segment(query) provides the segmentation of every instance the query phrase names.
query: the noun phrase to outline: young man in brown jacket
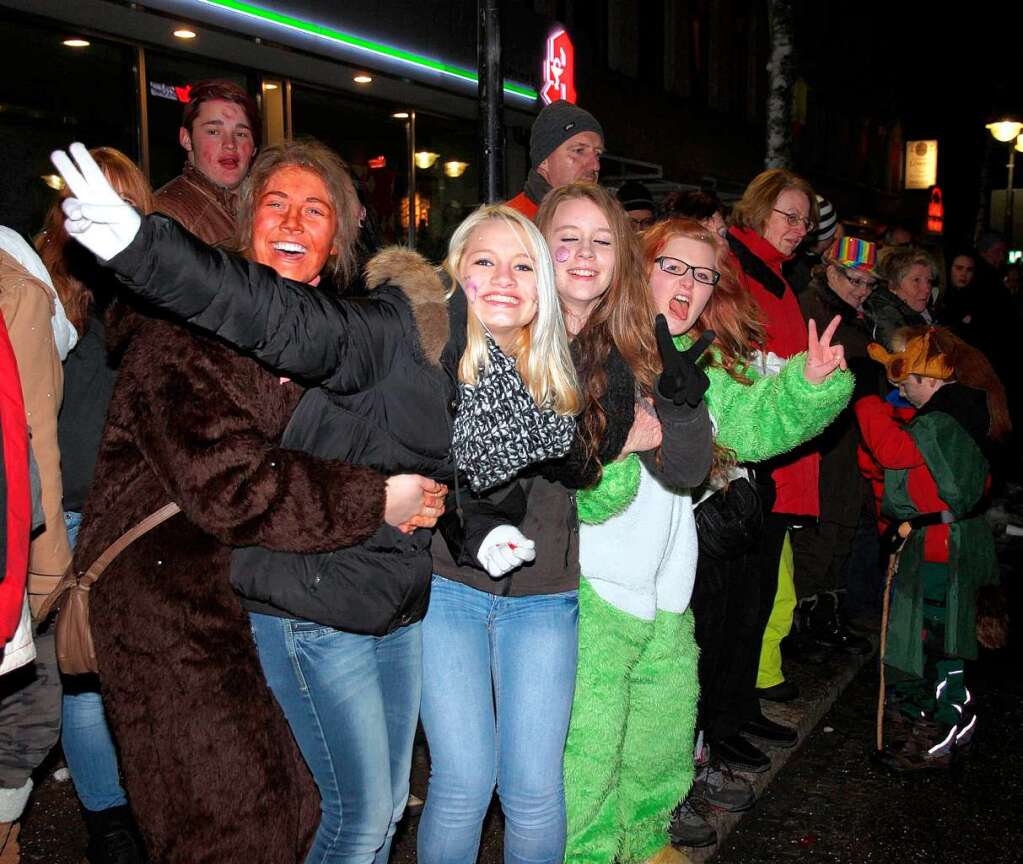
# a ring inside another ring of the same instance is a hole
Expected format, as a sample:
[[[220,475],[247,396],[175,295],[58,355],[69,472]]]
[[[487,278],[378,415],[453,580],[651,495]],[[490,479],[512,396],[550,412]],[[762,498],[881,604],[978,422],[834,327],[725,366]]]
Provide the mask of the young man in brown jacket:
[[[190,91],[190,100],[185,107],[178,140],[188,155],[183,172],[156,192],[157,209],[176,220],[191,232],[210,245],[222,245],[235,239],[236,191],[247,175],[260,141],[261,119],[254,99],[238,85],[226,80],[208,80],[192,84]]]

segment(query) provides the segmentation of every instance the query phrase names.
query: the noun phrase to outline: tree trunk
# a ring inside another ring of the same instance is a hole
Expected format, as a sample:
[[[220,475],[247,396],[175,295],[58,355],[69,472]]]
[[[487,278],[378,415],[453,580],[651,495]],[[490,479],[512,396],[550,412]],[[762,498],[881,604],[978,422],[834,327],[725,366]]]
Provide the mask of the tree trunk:
[[[768,71],[767,133],[765,163],[766,168],[790,168],[792,159],[792,130],[791,111],[794,74],[794,50],[792,0],[768,0],[769,29],[771,49]]]

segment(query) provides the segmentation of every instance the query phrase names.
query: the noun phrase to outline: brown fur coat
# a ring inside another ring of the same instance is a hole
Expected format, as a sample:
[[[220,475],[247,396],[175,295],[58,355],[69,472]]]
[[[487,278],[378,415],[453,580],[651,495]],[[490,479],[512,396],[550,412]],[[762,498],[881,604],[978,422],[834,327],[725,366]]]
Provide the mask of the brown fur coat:
[[[136,541],[116,559],[92,590],[91,615],[105,704],[119,750],[124,781],[154,863],[165,864],[284,864],[302,861],[319,819],[318,795],[283,715],[264,681],[247,618],[227,579],[233,546],[256,545],[293,551],[323,551],[359,542],[374,533],[383,518],[385,478],[375,472],[282,449],[277,444],[302,391],[219,343],[163,321],[146,320],[136,327],[123,357],[76,553],[76,566],[82,570],[119,535],[171,499],[184,511]]]

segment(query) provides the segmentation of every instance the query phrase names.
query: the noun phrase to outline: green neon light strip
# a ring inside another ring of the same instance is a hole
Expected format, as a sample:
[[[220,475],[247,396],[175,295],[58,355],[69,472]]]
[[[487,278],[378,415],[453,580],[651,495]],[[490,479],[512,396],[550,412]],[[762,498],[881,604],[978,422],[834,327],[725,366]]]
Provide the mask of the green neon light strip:
[[[470,70],[331,28],[237,0],[198,0],[203,4],[212,6],[344,45],[463,80],[478,86],[478,75]],[[505,81],[503,91],[532,100],[538,99],[538,93],[529,87]]]

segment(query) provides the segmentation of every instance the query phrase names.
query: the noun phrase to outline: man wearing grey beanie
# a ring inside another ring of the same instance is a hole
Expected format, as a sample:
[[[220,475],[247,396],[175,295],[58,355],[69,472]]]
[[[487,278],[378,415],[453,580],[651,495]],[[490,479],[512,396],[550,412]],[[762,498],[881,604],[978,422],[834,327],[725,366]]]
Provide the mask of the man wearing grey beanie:
[[[537,116],[532,126],[530,138],[530,157],[532,166],[522,192],[506,204],[533,219],[543,198],[550,190],[578,180],[596,181],[599,173],[600,157],[604,147],[604,137],[601,125],[590,113],[567,101],[559,100],[546,106]]]

